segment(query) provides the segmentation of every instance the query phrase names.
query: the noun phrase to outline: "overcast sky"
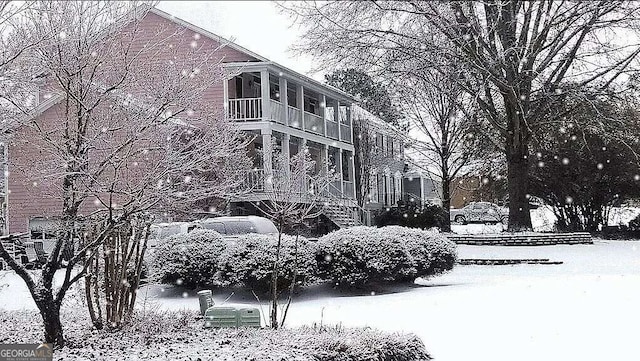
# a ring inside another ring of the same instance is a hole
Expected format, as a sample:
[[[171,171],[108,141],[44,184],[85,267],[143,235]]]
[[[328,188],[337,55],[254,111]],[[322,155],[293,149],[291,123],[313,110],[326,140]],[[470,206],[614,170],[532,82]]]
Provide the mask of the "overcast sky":
[[[279,8],[273,3],[269,1],[161,1],[157,7],[166,12],[204,29],[228,39],[254,52],[300,73],[311,76],[316,79],[322,81],[321,74],[311,74],[312,60],[308,57],[297,57],[287,49],[297,40],[300,32],[296,27],[291,27],[291,20],[285,15],[280,13]]]

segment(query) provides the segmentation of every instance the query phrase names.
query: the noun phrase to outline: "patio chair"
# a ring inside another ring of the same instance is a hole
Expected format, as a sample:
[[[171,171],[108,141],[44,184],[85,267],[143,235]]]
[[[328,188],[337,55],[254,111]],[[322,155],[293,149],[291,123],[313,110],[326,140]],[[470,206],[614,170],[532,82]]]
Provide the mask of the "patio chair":
[[[44,250],[44,246],[42,241],[33,241],[33,243],[27,243],[25,251],[26,251],[29,262],[25,264],[25,268],[30,269],[38,269],[42,267],[46,261],[48,256]]]

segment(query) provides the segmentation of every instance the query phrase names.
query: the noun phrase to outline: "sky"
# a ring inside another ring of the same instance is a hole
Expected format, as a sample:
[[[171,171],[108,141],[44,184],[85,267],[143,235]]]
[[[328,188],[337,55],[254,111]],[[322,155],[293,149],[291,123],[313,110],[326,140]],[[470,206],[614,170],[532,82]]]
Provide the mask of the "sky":
[[[312,58],[304,56],[297,56],[288,48],[296,42],[301,33],[297,26],[292,26],[292,20],[286,15],[281,13],[277,5],[269,1],[161,1],[157,7],[166,12],[188,22],[232,41],[266,58],[305,75],[310,76],[319,81],[323,81],[321,73],[313,74],[309,71],[313,68]]]

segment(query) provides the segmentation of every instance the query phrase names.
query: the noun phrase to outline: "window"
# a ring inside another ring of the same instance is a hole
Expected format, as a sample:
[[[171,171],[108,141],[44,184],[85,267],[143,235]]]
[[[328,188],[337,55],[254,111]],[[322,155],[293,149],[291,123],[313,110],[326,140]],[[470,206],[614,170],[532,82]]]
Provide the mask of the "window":
[[[271,74],[269,75],[270,83],[270,99],[276,101],[280,102],[281,101],[279,78]]]

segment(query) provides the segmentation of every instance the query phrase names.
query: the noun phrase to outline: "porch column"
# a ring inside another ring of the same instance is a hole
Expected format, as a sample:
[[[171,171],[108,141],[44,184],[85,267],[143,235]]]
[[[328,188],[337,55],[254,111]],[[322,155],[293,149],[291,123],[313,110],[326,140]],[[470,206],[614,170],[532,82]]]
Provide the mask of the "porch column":
[[[270,106],[270,89],[269,74],[268,70],[263,70],[260,72],[261,82],[261,96],[262,110],[262,114],[261,118],[264,120],[271,119]]]
[[[273,165],[272,161],[273,153],[273,146],[271,136],[273,132],[269,129],[261,129],[262,140],[263,144],[263,151],[262,158],[263,156],[264,178],[264,187],[265,191],[273,191]]]
[[[223,80],[223,100],[224,118],[227,119],[229,118],[229,100],[228,81],[226,74],[225,73]]]
[[[282,105],[283,109],[284,124],[289,126],[288,113],[288,89],[287,91],[288,84],[287,79],[283,78],[282,73],[280,73],[279,84],[280,92],[279,90],[280,96],[280,101]]]
[[[329,166],[329,145],[323,143],[323,147],[322,152],[323,152],[324,170],[323,168],[324,173],[326,188],[324,191],[326,194],[323,195],[328,196],[326,197],[330,196],[330,184],[328,184]]]
[[[355,171],[354,156],[354,152],[351,152],[351,156],[349,157],[349,161],[350,177],[352,184],[353,197],[355,200],[356,196],[356,186]]]
[[[326,97],[324,94],[320,94],[320,100],[321,104],[320,109],[320,117],[322,121],[322,127],[321,125],[322,134],[326,136],[327,132],[327,124],[325,119],[327,103],[326,105]]]
[[[304,106],[304,88],[301,84],[299,88],[297,103],[300,110],[300,115],[301,115],[300,119],[301,123],[300,125],[302,130],[306,129],[305,128]]]
[[[347,138],[351,140],[347,142],[349,143],[353,143],[353,124],[351,114],[351,106],[349,105],[350,106],[346,106],[346,124],[348,124],[350,136],[351,137]]]
[[[338,130],[338,140],[342,141],[341,135],[340,116],[340,102],[337,100],[336,99],[335,106],[334,116],[334,120],[337,124]]]
[[[339,151],[338,156],[337,165],[336,165],[338,169],[340,177],[340,187],[341,195],[340,193],[341,198],[344,198],[344,186],[343,167],[342,161],[343,149],[338,147]]]
[[[282,152],[283,156],[286,160],[286,164],[287,164],[285,171],[287,175],[288,178],[290,174],[290,160],[291,156],[290,151],[290,134],[285,133],[283,134],[282,147]]]

